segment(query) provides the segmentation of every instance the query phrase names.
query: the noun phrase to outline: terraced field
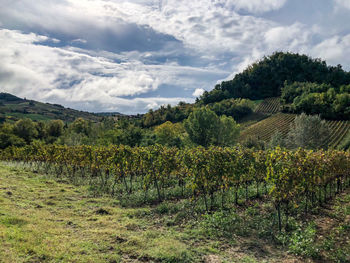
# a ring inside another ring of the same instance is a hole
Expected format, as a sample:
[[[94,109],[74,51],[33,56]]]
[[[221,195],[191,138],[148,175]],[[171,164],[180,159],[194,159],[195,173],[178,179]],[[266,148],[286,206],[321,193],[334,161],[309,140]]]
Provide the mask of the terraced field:
[[[248,127],[242,132],[240,138],[240,142],[250,137],[256,137],[260,140],[269,141],[273,135],[276,131],[280,131],[285,136],[288,132],[292,123],[297,115],[291,114],[278,113],[271,116]],[[327,121],[328,124],[331,130],[331,135],[327,139],[323,145],[334,148],[343,140],[346,135],[350,130],[350,121]]]
[[[268,98],[261,102],[255,110],[256,113],[272,114],[276,113],[280,111],[280,99],[279,97],[276,97],[272,98]]]

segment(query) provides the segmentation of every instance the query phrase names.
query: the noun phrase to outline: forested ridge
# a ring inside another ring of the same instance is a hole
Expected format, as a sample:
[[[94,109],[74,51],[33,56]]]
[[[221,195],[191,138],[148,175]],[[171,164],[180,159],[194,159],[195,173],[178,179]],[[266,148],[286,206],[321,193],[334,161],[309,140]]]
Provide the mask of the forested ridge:
[[[220,101],[229,98],[248,98],[253,100],[257,100],[272,97],[280,97],[282,88],[285,83],[302,82],[308,82],[320,84],[328,84],[333,87],[337,88],[341,86],[350,84],[350,73],[343,70],[341,65],[335,66],[328,66],[326,62],[320,59],[315,59],[311,58],[306,55],[302,55],[295,53],[289,53],[277,52],[269,56],[265,57],[259,61],[252,64],[246,68],[243,72],[236,74],[232,80],[224,81],[220,84],[216,85],[212,91],[206,92],[200,97],[200,101],[205,104]]]

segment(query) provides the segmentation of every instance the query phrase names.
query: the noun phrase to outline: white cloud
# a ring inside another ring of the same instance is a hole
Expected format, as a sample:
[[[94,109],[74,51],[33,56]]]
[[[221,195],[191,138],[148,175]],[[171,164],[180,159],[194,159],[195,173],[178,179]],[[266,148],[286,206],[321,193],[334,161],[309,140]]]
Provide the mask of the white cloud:
[[[209,52],[212,54],[226,52],[224,51],[234,52],[240,50],[246,50],[250,48],[267,28],[274,24],[266,20],[251,16],[241,16],[228,7],[230,1],[202,1],[196,0],[192,1],[180,0],[169,0],[163,1],[161,11],[156,5],[152,6],[142,6],[126,2],[123,6],[123,10],[127,15],[123,18],[138,24],[146,24],[160,32],[172,35],[183,42],[186,46],[204,52]],[[224,5],[218,5],[218,2],[224,2]]]
[[[189,1],[185,0],[141,1],[115,1],[99,0],[95,1],[85,0],[68,0],[64,1],[50,0],[50,8],[47,8],[47,0],[38,0],[34,2],[30,0],[22,0],[0,11],[0,21],[9,24],[19,24],[26,28],[41,28],[48,32],[53,31],[70,37],[74,40],[81,39],[90,41],[83,36],[88,36],[93,39],[101,37],[104,42],[103,36],[97,35],[107,30],[115,35],[125,33],[125,23],[133,23],[139,25],[148,26],[158,32],[172,36],[181,41],[186,47],[191,48],[197,52],[210,52],[211,55],[226,52],[236,52],[240,50],[247,50],[253,46],[267,29],[276,24],[268,20],[251,16],[241,16],[234,10],[243,9],[254,12],[276,9],[284,4],[285,0],[266,0],[260,1],[225,0],[205,1],[199,0]]]
[[[174,104],[181,100],[189,100],[183,97],[169,98],[164,97],[138,98],[122,98],[126,96],[132,97],[158,90],[160,85],[165,84],[177,85],[179,89],[191,83],[205,85],[207,81],[198,82],[198,79],[208,75],[221,73],[199,68],[183,67],[176,65],[147,65],[137,60],[133,60],[128,57],[128,53],[118,55],[114,54],[102,53],[105,57],[99,56],[99,53],[83,53],[81,49],[67,48],[58,48],[40,45],[40,41],[45,41],[49,38],[33,34],[24,34],[20,32],[3,29],[0,33],[0,54],[2,58],[0,62],[0,84],[3,90],[20,96],[44,101],[57,102],[73,107],[80,105],[84,110],[95,111],[105,111],[104,107],[129,113],[143,112],[148,109],[148,105],[161,105],[165,103]],[[122,62],[114,62],[112,58],[117,58]],[[95,102],[95,106],[90,103]]]
[[[197,97],[201,96],[205,91],[205,90],[201,88],[199,88],[195,89],[195,90],[192,94],[192,96]]]
[[[299,23],[295,23],[289,26],[282,26],[274,27],[268,30],[265,34],[265,42],[269,50],[279,50],[289,48],[287,49],[293,50],[297,49],[303,46],[303,45],[307,45],[310,41],[310,30],[306,28],[306,27]]]
[[[310,53],[314,56],[324,59],[329,63],[335,65],[340,63],[340,60],[345,68],[350,68],[350,34],[340,37],[342,36],[335,36],[324,40],[320,43],[311,49]]]
[[[138,112],[167,103],[173,104],[179,101],[199,95],[201,91],[214,87],[215,79],[232,79],[235,73],[240,72],[253,62],[276,51],[288,51],[311,54],[328,60],[334,64],[341,63],[350,67],[349,37],[334,30],[328,31],[314,23],[310,25],[305,24],[294,19],[290,22],[286,19],[268,19],[268,12],[282,8],[287,0],[157,0],[32,0],[10,1],[11,5],[3,5],[0,9],[0,23],[3,28],[11,28],[38,34],[24,34],[19,31],[7,30],[0,30],[0,85],[8,91],[25,97],[54,102],[87,110],[113,110],[129,112]],[[338,7],[350,7],[349,1],[341,0],[334,0]],[[56,48],[43,45],[43,41],[58,44]],[[172,92],[171,96],[160,91],[165,85],[164,92]],[[39,32],[44,32],[49,36],[41,36]],[[68,45],[84,47],[79,49]]]
[[[344,7],[350,9],[350,1],[348,0],[334,0],[336,4],[340,6],[340,7]]]
[[[83,39],[75,39],[71,42],[76,43],[81,43],[86,44],[87,42],[87,40]]]
[[[261,13],[280,9],[285,4],[287,0],[228,0],[226,1],[229,5],[233,5],[236,9],[241,10],[245,10],[254,13]]]

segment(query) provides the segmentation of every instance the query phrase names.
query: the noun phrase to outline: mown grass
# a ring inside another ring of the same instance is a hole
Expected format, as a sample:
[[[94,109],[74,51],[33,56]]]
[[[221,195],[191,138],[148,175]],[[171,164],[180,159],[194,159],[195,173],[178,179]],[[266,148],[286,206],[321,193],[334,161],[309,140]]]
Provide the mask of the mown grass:
[[[184,242],[188,237],[175,229],[159,225],[156,218],[152,219],[152,208],[148,207],[140,208],[122,208],[117,200],[107,197],[92,197],[85,187],[74,186],[53,180],[37,174],[12,167],[0,166],[0,262],[129,262],[143,261],[176,262],[189,262],[198,261],[201,256],[200,249],[189,247],[188,243]],[[205,246],[201,249],[206,250]]]
[[[336,199],[333,205],[322,210],[308,219],[308,224],[303,225],[298,219],[291,219],[291,231],[279,235],[269,232],[275,220],[272,206],[259,200],[247,207],[238,207],[236,211],[217,211],[210,214],[193,214],[190,200],[170,200],[157,205],[150,205],[134,208],[108,196],[96,197],[87,187],[68,184],[64,179],[55,180],[46,175],[31,172],[19,167],[0,164],[0,262],[158,262],[310,262],[321,259],[327,262],[349,262],[346,253],[350,252],[349,233],[350,194],[344,194]],[[333,224],[323,224],[331,220]]]

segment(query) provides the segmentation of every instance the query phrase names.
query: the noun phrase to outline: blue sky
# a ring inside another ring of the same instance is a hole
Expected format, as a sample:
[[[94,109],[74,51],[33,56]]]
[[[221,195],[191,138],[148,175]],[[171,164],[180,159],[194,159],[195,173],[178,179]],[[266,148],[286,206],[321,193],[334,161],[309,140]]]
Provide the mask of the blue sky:
[[[96,112],[107,111],[118,111],[124,113],[143,113],[156,108],[163,104],[176,104],[180,101],[191,102],[205,90],[211,90],[217,82],[227,79],[232,79],[235,74],[242,71],[247,65],[277,51],[286,51],[297,52],[326,60],[331,65],[342,64],[344,69],[350,70],[350,0],[141,0],[0,0],[0,90],[31,99],[60,104],[76,109]]]

